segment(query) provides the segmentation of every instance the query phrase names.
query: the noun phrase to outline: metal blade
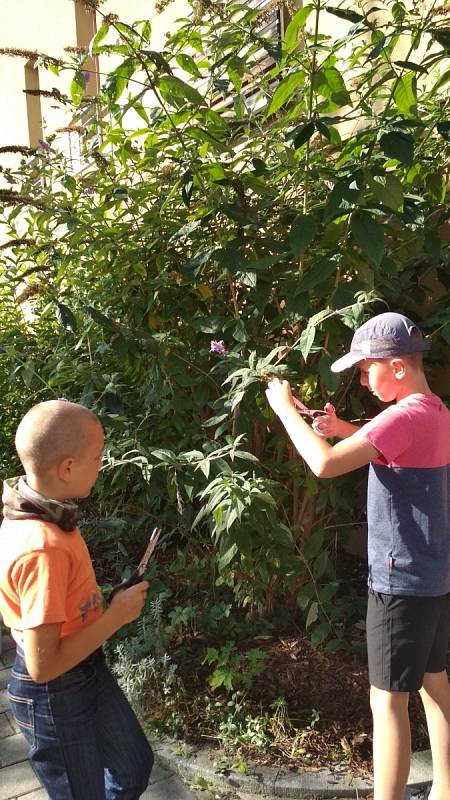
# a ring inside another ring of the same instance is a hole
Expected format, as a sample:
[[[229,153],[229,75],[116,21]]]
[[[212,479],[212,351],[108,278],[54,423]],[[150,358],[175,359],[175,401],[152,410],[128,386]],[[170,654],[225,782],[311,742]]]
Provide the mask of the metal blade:
[[[149,560],[155,548],[159,538],[161,532],[161,528],[155,527],[150,537],[147,547],[141,560],[139,563],[137,570],[141,576],[145,570]]]

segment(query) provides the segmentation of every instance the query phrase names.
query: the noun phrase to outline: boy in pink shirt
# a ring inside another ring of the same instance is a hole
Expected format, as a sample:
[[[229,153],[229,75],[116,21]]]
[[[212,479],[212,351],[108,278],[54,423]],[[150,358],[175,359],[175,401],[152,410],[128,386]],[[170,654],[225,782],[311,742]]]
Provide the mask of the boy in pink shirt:
[[[450,796],[450,689],[446,671],[450,623],[450,413],[438,397],[431,393],[423,371],[422,354],[429,347],[414,322],[400,314],[386,313],[372,318],[355,332],[349,352],[331,366],[337,372],[357,365],[360,371],[360,382],[384,403],[394,403],[360,429],[338,418],[329,404],[325,408],[326,414],[314,420],[312,429],[296,412],[289,384],[274,378],[268,385],[267,398],[300,454],[318,477],[334,477],[369,464],[368,497],[368,587],[367,635],[371,706],[373,718],[374,800],[403,800],[410,765],[411,743],[408,710],[409,692],[419,690],[424,705],[433,757],[434,779],[429,800],[448,800]],[[342,439],[332,447],[326,440],[329,436]]]

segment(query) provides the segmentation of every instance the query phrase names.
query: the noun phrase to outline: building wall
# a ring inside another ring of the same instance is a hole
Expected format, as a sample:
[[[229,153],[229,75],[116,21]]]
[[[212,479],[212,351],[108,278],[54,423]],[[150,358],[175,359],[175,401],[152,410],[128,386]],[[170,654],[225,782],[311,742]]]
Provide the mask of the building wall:
[[[39,138],[44,140],[58,128],[67,125],[68,115],[63,105],[52,98],[27,96],[23,90],[27,88],[51,91],[55,88],[64,95],[68,93],[72,74],[64,70],[59,77],[39,66],[39,62],[31,58],[0,54],[0,106],[2,110],[2,124],[0,128],[0,147],[11,145],[37,146]],[[17,50],[43,53],[58,58],[67,59],[66,47],[85,47],[101,22],[101,15],[86,11],[82,3],[77,0],[14,0],[13,4],[6,0],[0,0],[2,24],[0,28],[0,48],[13,48]],[[162,46],[167,32],[172,31],[177,18],[185,15],[189,6],[182,0],[174,0],[163,13],[155,12],[155,3],[148,0],[108,0],[100,6],[102,14],[115,13],[125,22],[130,23],[137,19],[150,19],[152,23],[152,45],[156,50]],[[87,85],[87,93],[95,93],[103,78],[100,74],[97,84],[95,76],[91,76]],[[100,72],[105,72],[115,64],[111,59],[99,59]]]

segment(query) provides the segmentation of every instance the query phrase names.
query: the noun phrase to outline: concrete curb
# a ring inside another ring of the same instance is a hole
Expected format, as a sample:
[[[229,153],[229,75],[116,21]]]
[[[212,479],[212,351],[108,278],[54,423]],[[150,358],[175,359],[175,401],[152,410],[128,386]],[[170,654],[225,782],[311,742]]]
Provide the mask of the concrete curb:
[[[299,772],[266,767],[255,767],[244,774],[235,769],[222,769],[216,764],[219,754],[215,751],[188,746],[175,740],[165,739],[156,741],[150,737],[157,761],[165,767],[175,772],[186,781],[192,784],[198,784],[200,780],[208,786],[241,794],[265,797],[291,798],[295,800],[320,800],[327,798],[359,798],[368,797],[372,791],[372,783],[349,775],[344,770]],[[432,779],[431,751],[413,753],[411,768],[405,800],[409,799],[425,800],[426,790]]]

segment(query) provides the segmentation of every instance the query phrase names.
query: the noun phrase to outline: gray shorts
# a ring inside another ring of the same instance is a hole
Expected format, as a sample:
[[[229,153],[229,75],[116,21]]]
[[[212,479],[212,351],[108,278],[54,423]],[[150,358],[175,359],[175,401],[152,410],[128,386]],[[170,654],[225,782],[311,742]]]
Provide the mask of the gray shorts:
[[[438,673],[446,669],[450,631],[450,594],[434,597],[395,596],[369,591],[367,614],[367,639],[369,674],[370,684],[377,688],[390,691],[408,692],[416,691],[422,687],[424,673]]]

